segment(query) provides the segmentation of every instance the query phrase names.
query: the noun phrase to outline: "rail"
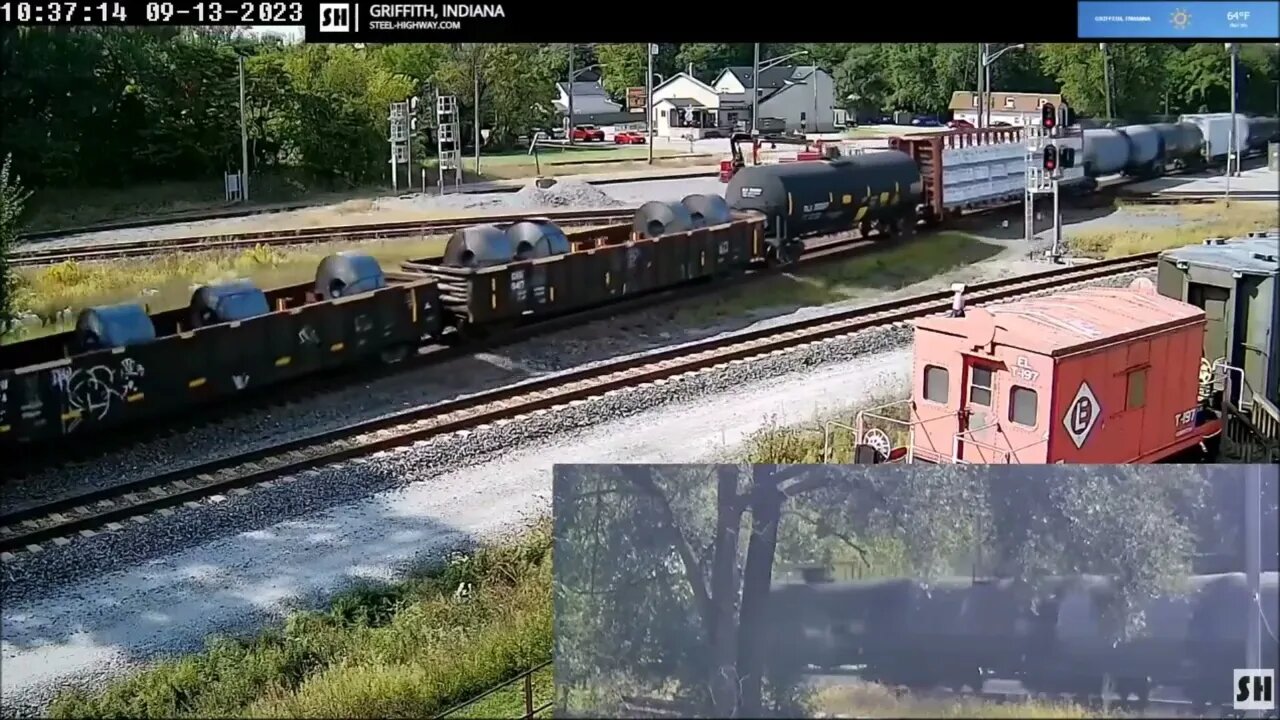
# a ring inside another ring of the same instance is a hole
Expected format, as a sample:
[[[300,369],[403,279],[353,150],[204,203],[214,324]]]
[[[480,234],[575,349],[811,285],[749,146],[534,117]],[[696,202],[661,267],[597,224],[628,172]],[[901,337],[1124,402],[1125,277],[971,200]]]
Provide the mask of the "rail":
[[[474,697],[453,706],[434,717],[438,719],[451,717],[463,710],[473,706],[494,695],[520,683],[524,710],[524,715],[517,716],[518,720],[531,720],[552,707],[551,699],[536,706],[534,704],[534,677],[543,670],[551,670],[553,662],[548,660],[533,667],[504,682],[494,686]]]
[[[128,521],[146,522],[145,514],[206,499],[221,503],[225,493],[244,487],[296,481],[302,472],[335,465],[384,450],[525,416],[607,394],[613,390],[638,386],[761,356],[949,310],[952,294],[949,289],[800,320],[778,327],[756,329],[547,376],[445,402],[414,407],[276,445],[186,467],[0,516],[0,560],[11,560],[14,551],[40,552],[39,542],[92,536],[104,529],[119,532]],[[1142,254],[975,284],[968,289],[974,305],[992,303],[1148,269],[1156,263],[1157,253]]]

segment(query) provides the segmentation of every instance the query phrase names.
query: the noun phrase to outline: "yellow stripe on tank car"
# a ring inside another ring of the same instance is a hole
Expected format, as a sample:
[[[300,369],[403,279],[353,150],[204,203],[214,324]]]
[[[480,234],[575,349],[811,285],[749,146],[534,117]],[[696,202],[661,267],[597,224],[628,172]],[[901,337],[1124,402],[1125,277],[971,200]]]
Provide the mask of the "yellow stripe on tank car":
[[[869,208],[866,206],[861,206],[858,210],[853,221],[857,222],[861,221],[867,213]]]
[[[204,385],[207,381],[207,379],[203,377],[191,380],[188,384],[188,387],[193,389]]]
[[[333,343],[330,348],[331,352],[338,352],[344,349],[345,345],[343,342]]]
[[[880,195],[880,203],[882,206],[890,204],[889,203],[890,192],[882,192]]]
[[[65,421],[75,419],[81,417],[81,411],[77,410],[74,410],[63,413],[60,418]]]
[[[282,356],[277,358],[275,362],[275,367],[282,367],[286,366],[290,364],[292,359],[291,356]]]
[[[10,425],[0,425],[0,433],[5,433],[10,431],[11,427]]]
[[[127,402],[133,403],[134,402],[138,402],[144,399],[145,396],[144,393],[139,392],[130,395],[126,398]]]
[[[853,203],[853,196],[849,194],[844,194],[842,198],[842,203],[845,205],[849,205]]]

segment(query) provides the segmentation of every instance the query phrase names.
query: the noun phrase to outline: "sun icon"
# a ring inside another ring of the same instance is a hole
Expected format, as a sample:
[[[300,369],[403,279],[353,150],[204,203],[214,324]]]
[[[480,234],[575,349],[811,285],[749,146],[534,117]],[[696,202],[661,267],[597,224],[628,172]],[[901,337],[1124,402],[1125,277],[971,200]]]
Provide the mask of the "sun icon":
[[[1171,16],[1171,24],[1176,28],[1180,30],[1184,29],[1189,25],[1191,18],[1190,13],[1183,9],[1176,9]]]

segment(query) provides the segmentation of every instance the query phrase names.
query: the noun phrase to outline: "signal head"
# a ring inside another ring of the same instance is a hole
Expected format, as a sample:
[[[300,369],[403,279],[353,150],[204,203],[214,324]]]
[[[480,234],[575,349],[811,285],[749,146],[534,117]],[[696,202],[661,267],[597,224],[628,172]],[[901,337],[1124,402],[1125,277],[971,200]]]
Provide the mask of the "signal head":
[[[1056,109],[1053,103],[1045,103],[1042,107],[1042,126],[1046,129],[1051,129],[1055,127],[1057,123]]]
[[[1050,172],[1055,172],[1058,166],[1058,151],[1056,146],[1050,144],[1044,148],[1043,157],[1043,170]]]

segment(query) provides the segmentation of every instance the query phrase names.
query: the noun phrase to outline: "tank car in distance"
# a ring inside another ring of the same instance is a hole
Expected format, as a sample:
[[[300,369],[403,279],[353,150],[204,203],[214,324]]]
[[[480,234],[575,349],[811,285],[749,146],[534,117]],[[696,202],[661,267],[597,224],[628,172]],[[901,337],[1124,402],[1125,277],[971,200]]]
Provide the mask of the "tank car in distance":
[[[726,188],[725,197],[732,210],[755,212],[764,216],[766,237],[777,259],[784,263],[796,260],[802,248],[801,238],[858,229],[865,237],[876,231],[889,235],[914,232],[922,187],[919,168],[911,157],[899,151],[885,151],[827,160],[747,167],[735,174]]]

